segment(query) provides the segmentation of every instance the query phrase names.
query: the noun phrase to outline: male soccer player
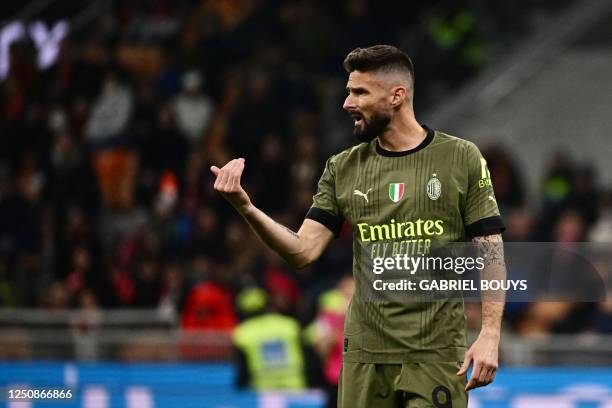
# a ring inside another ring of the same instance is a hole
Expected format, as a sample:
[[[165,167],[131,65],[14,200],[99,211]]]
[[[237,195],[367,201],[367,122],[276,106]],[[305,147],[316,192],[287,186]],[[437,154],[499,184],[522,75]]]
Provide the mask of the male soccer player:
[[[344,67],[348,73],[347,96],[343,107],[354,118],[354,132],[363,142],[331,157],[327,162],[310,210],[297,233],[277,223],[253,205],[239,182],[246,162],[241,158],[230,161],[222,168],[210,167],[216,178],[214,186],[246,220],[258,236],[292,265],[301,268],[317,259],[346,221],[353,230],[353,272],[357,288],[346,318],[343,362],[338,401],[339,407],[467,407],[467,390],[488,384],[494,379],[498,363],[498,347],[504,299],[482,300],[482,327],[478,338],[467,351],[463,301],[400,302],[369,300],[362,283],[373,273],[362,261],[381,249],[373,245],[396,244],[406,253],[423,253],[434,243],[465,241],[469,237],[479,246],[486,260],[482,274],[499,276],[506,275],[500,236],[503,228],[485,161],[473,143],[422,126],[415,118],[413,108],[414,72],[410,57],[393,46],[379,45],[354,50],[345,58]],[[466,372],[473,363],[472,373],[468,382]]]

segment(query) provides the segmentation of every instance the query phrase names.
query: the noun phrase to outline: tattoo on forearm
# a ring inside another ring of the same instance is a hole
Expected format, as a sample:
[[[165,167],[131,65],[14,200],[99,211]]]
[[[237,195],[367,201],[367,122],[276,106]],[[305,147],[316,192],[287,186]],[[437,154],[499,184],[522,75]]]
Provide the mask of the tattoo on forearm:
[[[506,281],[506,266],[504,256],[503,240],[500,234],[493,234],[491,235],[475,237],[473,241],[480,256],[484,258],[484,268],[481,272],[481,278],[488,280],[497,280]],[[491,290],[481,291],[481,299],[483,302],[483,321],[488,313],[492,313],[496,317],[501,312],[498,310],[491,310],[491,306],[485,306],[489,301],[498,302],[505,302],[505,291],[501,289],[499,290]],[[503,311],[503,305],[500,310]]]
[[[279,223],[276,223],[279,225],[292,235],[297,238],[299,238],[299,236],[298,234],[287,227]]]
[[[485,265],[496,265],[505,266],[503,242],[500,234],[491,234],[493,235],[481,236],[473,238],[473,242],[477,247],[478,250],[485,260]]]

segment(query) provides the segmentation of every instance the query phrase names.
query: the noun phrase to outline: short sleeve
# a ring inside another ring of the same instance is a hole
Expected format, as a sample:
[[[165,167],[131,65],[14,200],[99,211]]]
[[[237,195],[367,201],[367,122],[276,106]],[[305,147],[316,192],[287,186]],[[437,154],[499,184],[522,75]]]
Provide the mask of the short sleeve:
[[[313,204],[307,213],[306,217],[322,224],[335,234],[333,236],[338,236],[342,227],[344,220],[337,203],[336,190],[336,179],[335,169],[332,156],[326,163],[324,171],[317,185],[317,191],[313,198]]]
[[[472,142],[467,145],[466,153],[468,172],[468,185],[463,212],[464,223],[467,236],[471,238],[478,236],[488,235],[503,232],[505,227],[501,217],[495,197],[492,182],[486,161],[479,150]]]

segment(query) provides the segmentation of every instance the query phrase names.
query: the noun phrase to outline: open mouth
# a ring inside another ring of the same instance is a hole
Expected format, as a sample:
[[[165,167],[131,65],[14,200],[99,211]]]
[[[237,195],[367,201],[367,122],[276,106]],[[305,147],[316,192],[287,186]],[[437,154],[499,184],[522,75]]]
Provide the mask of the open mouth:
[[[351,115],[354,121],[354,126],[360,126],[364,124],[364,119],[363,115],[358,112],[352,112]]]

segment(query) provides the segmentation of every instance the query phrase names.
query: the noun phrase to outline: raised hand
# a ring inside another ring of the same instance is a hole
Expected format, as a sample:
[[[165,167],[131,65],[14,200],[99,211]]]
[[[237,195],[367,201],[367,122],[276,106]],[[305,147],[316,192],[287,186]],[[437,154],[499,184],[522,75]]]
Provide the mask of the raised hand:
[[[233,159],[220,169],[216,166],[211,166],[210,170],[215,176],[214,189],[220,193],[238,212],[242,214],[247,211],[251,204],[250,198],[241,185],[241,178],[245,165],[245,161],[242,157],[238,159]]]

